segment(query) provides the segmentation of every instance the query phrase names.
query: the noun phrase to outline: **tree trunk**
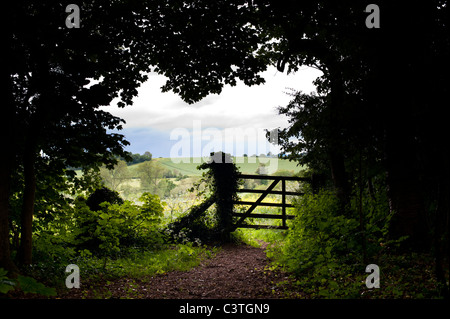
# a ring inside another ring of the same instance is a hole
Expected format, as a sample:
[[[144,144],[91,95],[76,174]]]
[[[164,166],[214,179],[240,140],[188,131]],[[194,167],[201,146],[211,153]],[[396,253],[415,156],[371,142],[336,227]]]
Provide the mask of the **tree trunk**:
[[[379,52],[374,52],[380,57],[379,66],[378,88],[380,112],[386,115],[384,124],[385,134],[385,159],[389,197],[391,202],[391,208],[395,210],[395,214],[391,222],[390,232],[391,238],[395,239],[404,236],[409,236],[404,248],[421,249],[429,248],[425,216],[425,207],[419,181],[419,170],[418,159],[420,155],[417,142],[420,138],[418,130],[422,124],[420,116],[422,108],[426,108],[429,101],[427,97],[429,91],[425,87],[423,79],[428,79],[427,70],[427,43],[430,37],[425,33],[426,23],[422,23],[426,12],[425,8],[417,3],[393,2],[386,3],[382,14],[383,26],[381,26],[378,47]]]
[[[12,93],[11,72],[9,63],[4,63],[1,73],[1,85],[4,90],[3,100],[0,109],[0,117],[2,120],[0,127],[0,134],[3,144],[3,151],[0,157],[0,266],[10,272],[10,277],[18,272],[17,268],[11,258],[10,252],[9,229],[9,219],[10,209],[9,204],[11,180],[15,155],[15,150],[16,146],[15,139],[16,136],[15,131],[16,126],[14,121],[15,115],[14,102]],[[4,41],[4,55],[5,61],[9,61],[11,57],[10,43],[12,39],[12,32],[7,32]],[[10,20],[11,16],[7,10],[5,19]]]
[[[404,139],[400,142],[396,137],[390,136],[388,143],[391,144],[388,148],[387,155],[387,172],[388,194],[391,204],[391,208],[396,212],[391,222],[390,229],[391,238],[396,239],[404,236],[408,236],[408,246],[420,249],[426,249],[429,241],[426,225],[424,204],[417,174],[418,169],[414,163],[415,154],[412,150],[408,150],[402,147],[406,143]],[[397,139],[397,143],[391,141]]]
[[[411,248],[426,249],[430,243],[427,228],[423,191],[420,186],[420,168],[418,162],[420,155],[417,142],[418,138],[417,129],[420,125],[420,121],[415,114],[420,105],[420,97],[410,94],[411,89],[408,77],[413,77],[414,70],[411,70],[407,65],[397,71],[398,78],[403,84],[397,86],[399,93],[385,104],[392,110],[385,110],[389,116],[386,125],[386,135],[385,160],[387,176],[388,194],[391,204],[391,208],[396,212],[391,222],[390,231],[392,239],[404,236],[409,236],[408,244]]]
[[[449,209],[450,211],[448,194],[450,193],[450,189],[448,179],[448,167],[444,167],[443,177],[441,177],[438,183],[438,193],[436,213],[436,218],[434,230],[434,240],[435,272],[437,281],[440,283],[440,292],[447,300],[450,296],[450,293],[444,268],[446,251],[449,252],[449,246],[448,238],[450,234],[448,230],[449,224]],[[446,256],[450,261],[450,253]]]
[[[34,164],[34,147],[28,146],[25,151],[23,163],[24,167],[24,179],[25,183],[21,216],[21,240],[19,252],[19,256],[21,264],[28,265],[32,263],[32,223],[34,211],[36,184],[36,180]]]
[[[29,265],[32,261],[32,226],[34,211],[36,187],[36,179],[35,164],[38,144],[40,133],[43,128],[42,123],[46,123],[48,119],[55,114],[51,107],[55,105],[52,99],[53,94],[51,91],[52,82],[49,75],[50,66],[48,60],[48,55],[46,51],[36,46],[31,48],[31,53],[34,57],[36,62],[36,69],[33,75],[40,84],[36,89],[40,94],[36,112],[30,116],[29,125],[26,131],[25,142],[25,146],[23,153],[24,184],[23,197],[21,216],[21,240],[18,254],[19,260],[22,265]]]
[[[17,269],[12,260],[10,254],[9,227],[9,220],[8,222],[9,214],[9,195],[10,191],[11,171],[11,166],[4,162],[8,162],[9,154],[2,154],[2,161],[0,161],[0,267],[5,269],[11,272],[16,273]]]
[[[347,141],[343,135],[343,130],[346,124],[343,120],[344,116],[345,91],[344,86],[344,81],[340,67],[339,60],[334,54],[328,54],[324,60],[328,68],[330,80],[330,98],[328,107],[329,109],[328,128],[329,134],[328,139],[331,143],[329,146],[329,155],[333,182],[339,199],[341,214],[346,214],[348,211],[352,189],[348,179],[348,175],[346,171],[344,151]]]
[[[341,213],[346,213],[346,208],[350,202],[350,196],[351,191],[347,176],[345,168],[345,163],[341,152],[330,151],[329,155],[330,159],[330,164],[331,168],[332,178],[338,199],[339,199],[340,205]]]

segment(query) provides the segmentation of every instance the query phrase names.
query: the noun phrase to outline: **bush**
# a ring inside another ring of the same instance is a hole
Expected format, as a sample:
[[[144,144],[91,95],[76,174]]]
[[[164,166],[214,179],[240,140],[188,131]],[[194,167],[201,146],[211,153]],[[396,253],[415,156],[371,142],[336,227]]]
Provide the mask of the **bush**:
[[[107,202],[113,204],[123,204],[123,199],[122,199],[117,191],[114,191],[106,187],[104,187],[94,191],[88,198],[86,201],[86,203],[90,210],[95,211],[100,210],[100,204]]]
[[[137,205],[130,201],[124,201],[121,203],[111,203],[106,201],[98,205],[99,210],[94,211],[90,209],[85,201],[80,197],[75,204],[75,216],[77,227],[77,243],[79,249],[86,249],[101,252],[108,255],[120,252],[120,246],[159,245],[163,242],[161,233],[158,228],[163,212],[163,205],[160,201],[159,197],[145,192],[140,198],[142,206]]]
[[[286,257],[285,261],[290,270],[299,275],[322,263],[327,263],[330,267],[334,266],[333,260],[335,255],[346,254],[351,258],[357,250],[358,243],[355,241],[354,234],[358,230],[359,224],[357,220],[340,216],[336,216],[336,212],[339,211],[339,202],[332,192],[324,191],[316,195],[305,195],[296,205],[296,217],[292,223],[291,230],[288,235],[284,253]]]
[[[312,296],[325,297],[357,297],[362,286],[361,282],[365,274],[360,270],[365,268],[364,260],[367,254],[374,255],[382,249],[381,244],[384,240],[390,215],[384,211],[385,207],[377,199],[364,198],[365,223],[363,232],[357,207],[358,201],[353,199],[349,215],[339,215],[339,200],[332,191],[323,190],[316,194],[307,194],[295,203],[295,218],[291,225],[284,245],[271,251],[270,254],[284,267],[296,277],[300,289]]]
[[[25,294],[35,294],[43,296],[56,296],[56,291],[54,288],[50,288],[30,277],[19,275],[18,274],[17,278],[11,279],[7,277],[7,271],[0,267],[0,297],[4,297],[7,293],[15,289],[24,293]]]

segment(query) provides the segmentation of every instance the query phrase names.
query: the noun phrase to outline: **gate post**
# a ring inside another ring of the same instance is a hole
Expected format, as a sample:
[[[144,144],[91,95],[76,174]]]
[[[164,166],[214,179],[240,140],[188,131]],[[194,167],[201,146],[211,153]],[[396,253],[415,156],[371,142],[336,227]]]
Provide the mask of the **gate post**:
[[[210,165],[213,176],[215,191],[216,210],[217,214],[219,230],[222,232],[223,241],[230,241],[230,233],[233,227],[233,212],[234,202],[237,198],[237,192],[239,180],[239,172],[232,159],[231,155],[222,152],[211,154],[211,161]]]

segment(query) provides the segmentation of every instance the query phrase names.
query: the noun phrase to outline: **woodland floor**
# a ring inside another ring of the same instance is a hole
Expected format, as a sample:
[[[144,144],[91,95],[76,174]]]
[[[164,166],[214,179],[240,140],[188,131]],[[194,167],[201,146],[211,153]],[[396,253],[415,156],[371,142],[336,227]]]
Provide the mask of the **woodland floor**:
[[[223,246],[213,258],[204,260],[200,265],[188,271],[176,271],[137,280],[125,278],[89,287],[81,287],[81,289],[73,289],[67,294],[58,296],[58,298],[136,298],[159,299],[225,299],[238,298],[242,299],[271,298],[300,298],[305,296],[289,294],[289,276],[279,271],[271,271],[263,248],[259,248],[246,245],[227,244]]]

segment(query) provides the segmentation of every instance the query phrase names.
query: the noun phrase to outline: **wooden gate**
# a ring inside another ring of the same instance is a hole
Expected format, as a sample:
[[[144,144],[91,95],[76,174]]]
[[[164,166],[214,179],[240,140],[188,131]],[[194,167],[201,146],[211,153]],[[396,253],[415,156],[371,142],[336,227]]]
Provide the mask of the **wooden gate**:
[[[238,228],[255,228],[260,229],[264,228],[275,229],[287,229],[286,220],[295,218],[293,215],[286,215],[286,207],[293,207],[293,205],[286,202],[286,196],[290,195],[297,196],[303,195],[303,193],[286,191],[286,181],[302,181],[311,182],[309,178],[283,176],[248,175],[247,174],[241,174],[240,179],[249,179],[272,180],[272,182],[266,190],[241,189],[237,192],[244,193],[257,193],[262,195],[254,202],[244,201],[234,201],[233,204],[248,205],[250,206],[245,213],[233,213],[233,216],[240,217],[234,225],[234,230]],[[262,225],[251,225],[243,224],[246,218],[282,219],[282,226]],[[282,207],[282,214],[251,214],[257,206],[263,206]],[[281,195],[281,203],[262,203],[263,199],[269,194],[274,194]],[[280,181],[281,183],[281,191],[277,191],[273,190]]]

